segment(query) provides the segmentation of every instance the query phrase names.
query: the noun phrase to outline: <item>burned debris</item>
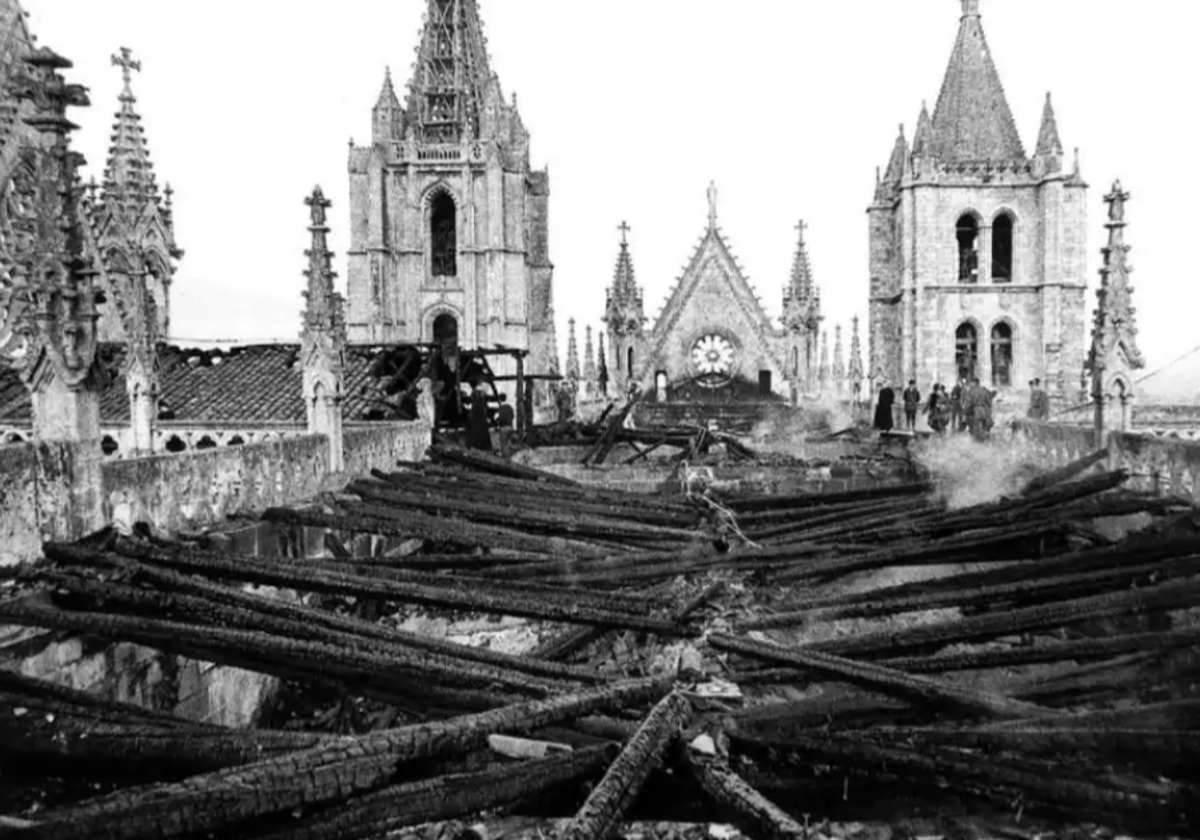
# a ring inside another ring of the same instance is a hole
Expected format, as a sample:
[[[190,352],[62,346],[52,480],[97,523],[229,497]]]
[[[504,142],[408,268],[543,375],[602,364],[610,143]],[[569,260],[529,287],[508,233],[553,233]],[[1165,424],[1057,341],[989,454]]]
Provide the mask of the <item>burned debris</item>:
[[[1187,834],[1200,820],[1195,753],[1200,745],[1200,635],[1194,609],[1200,594],[1200,513],[1189,504],[1125,491],[1126,475],[1085,468],[1040,476],[1020,495],[953,510],[926,479],[832,493],[638,495],[590,486],[484,454],[439,444],[425,461],[361,479],[307,507],[260,511],[283,534],[324,528],[327,550],[321,559],[240,557],[210,538],[176,541],[106,532],[74,545],[45,545],[43,562],[20,573],[14,596],[0,603],[0,623],[145,646],[174,655],[269,674],[282,680],[281,698],[327,696],[331,715],[267,715],[259,727],[234,730],[114,702],[0,671],[0,740],[4,777],[43,794],[35,810],[18,792],[4,797],[4,832],[13,836],[139,838],[375,838],[431,823],[524,816],[563,838],[609,838],[633,820],[731,823],[751,837],[834,837],[847,820],[883,822],[899,833],[1004,832],[1020,837],[1084,824],[1145,836]],[[411,618],[425,614],[468,621],[487,616],[524,620],[536,640],[518,650],[482,647],[415,631]],[[347,544],[364,533],[393,548],[369,559],[352,559]],[[1119,519],[1147,526],[1116,537],[1095,523]]]

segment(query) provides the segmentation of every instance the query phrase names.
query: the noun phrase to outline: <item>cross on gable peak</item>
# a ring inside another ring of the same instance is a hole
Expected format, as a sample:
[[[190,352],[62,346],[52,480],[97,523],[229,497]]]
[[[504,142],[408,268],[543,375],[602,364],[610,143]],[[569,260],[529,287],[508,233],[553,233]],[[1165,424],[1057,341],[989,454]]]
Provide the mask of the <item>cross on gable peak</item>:
[[[618,228],[618,229],[622,236],[622,245],[627,245],[627,235],[631,228],[626,221],[622,221]]]
[[[122,74],[124,83],[127,89],[130,85],[133,71],[141,71],[143,63],[139,60],[134,60],[131,48],[125,47],[119,47],[119,55],[112,56],[112,65],[117,66],[122,68]]]

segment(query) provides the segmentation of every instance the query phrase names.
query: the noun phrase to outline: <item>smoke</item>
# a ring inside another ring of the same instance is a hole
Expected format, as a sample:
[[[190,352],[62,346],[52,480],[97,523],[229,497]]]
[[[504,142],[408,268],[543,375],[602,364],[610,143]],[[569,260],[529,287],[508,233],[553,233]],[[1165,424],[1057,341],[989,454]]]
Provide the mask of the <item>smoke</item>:
[[[939,493],[953,510],[994,501],[1003,496],[1014,496],[1037,474],[1051,469],[1055,466],[1018,436],[995,436],[987,443],[979,443],[965,433],[941,438],[935,437],[915,442],[911,450],[915,460],[930,473]]]
[[[849,402],[831,397],[806,400],[797,408],[783,408],[772,412],[754,427],[750,434],[749,444],[756,452],[804,458],[818,457],[817,447],[809,439],[823,436],[855,425]]]

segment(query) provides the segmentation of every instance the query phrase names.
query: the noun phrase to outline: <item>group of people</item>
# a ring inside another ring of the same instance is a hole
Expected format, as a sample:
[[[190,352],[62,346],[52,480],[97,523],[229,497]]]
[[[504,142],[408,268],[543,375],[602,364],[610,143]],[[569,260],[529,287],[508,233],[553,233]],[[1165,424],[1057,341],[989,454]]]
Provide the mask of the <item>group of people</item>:
[[[909,431],[915,431],[919,413],[927,414],[929,427],[937,434],[968,432],[978,441],[989,440],[994,424],[993,406],[997,393],[982,386],[978,378],[961,378],[949,393],[943,384],[934,384],[928,399],[924,400],[915,380],[911,380],[901,395],[905,428]],[[881,390],[876,406],[874,427],[881,431],[891,431],[894,427],[895,390],[886,384]],[[1042,389],[1040,378],[1030,381],[1030,407],[1026,415],[1031,419],[1041,421],[1050,419],[1050,396]]]

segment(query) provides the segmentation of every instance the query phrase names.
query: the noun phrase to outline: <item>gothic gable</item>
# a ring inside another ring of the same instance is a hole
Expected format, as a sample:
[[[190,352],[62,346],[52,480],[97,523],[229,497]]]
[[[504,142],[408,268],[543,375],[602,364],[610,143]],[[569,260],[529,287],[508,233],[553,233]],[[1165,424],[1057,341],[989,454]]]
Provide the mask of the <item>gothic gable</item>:
[[[712,227],[705,236],[669,299],[651,333],[643,368],[638,378],[644,378],[664,368],[674,380],[693,375],[691,356],[697,342],[709,335],[725,337],[734,347],[736,374],[756,380],[759,370],[769,370],[782,381],[783,364],[773,341],[776,331],[717,229]]]

